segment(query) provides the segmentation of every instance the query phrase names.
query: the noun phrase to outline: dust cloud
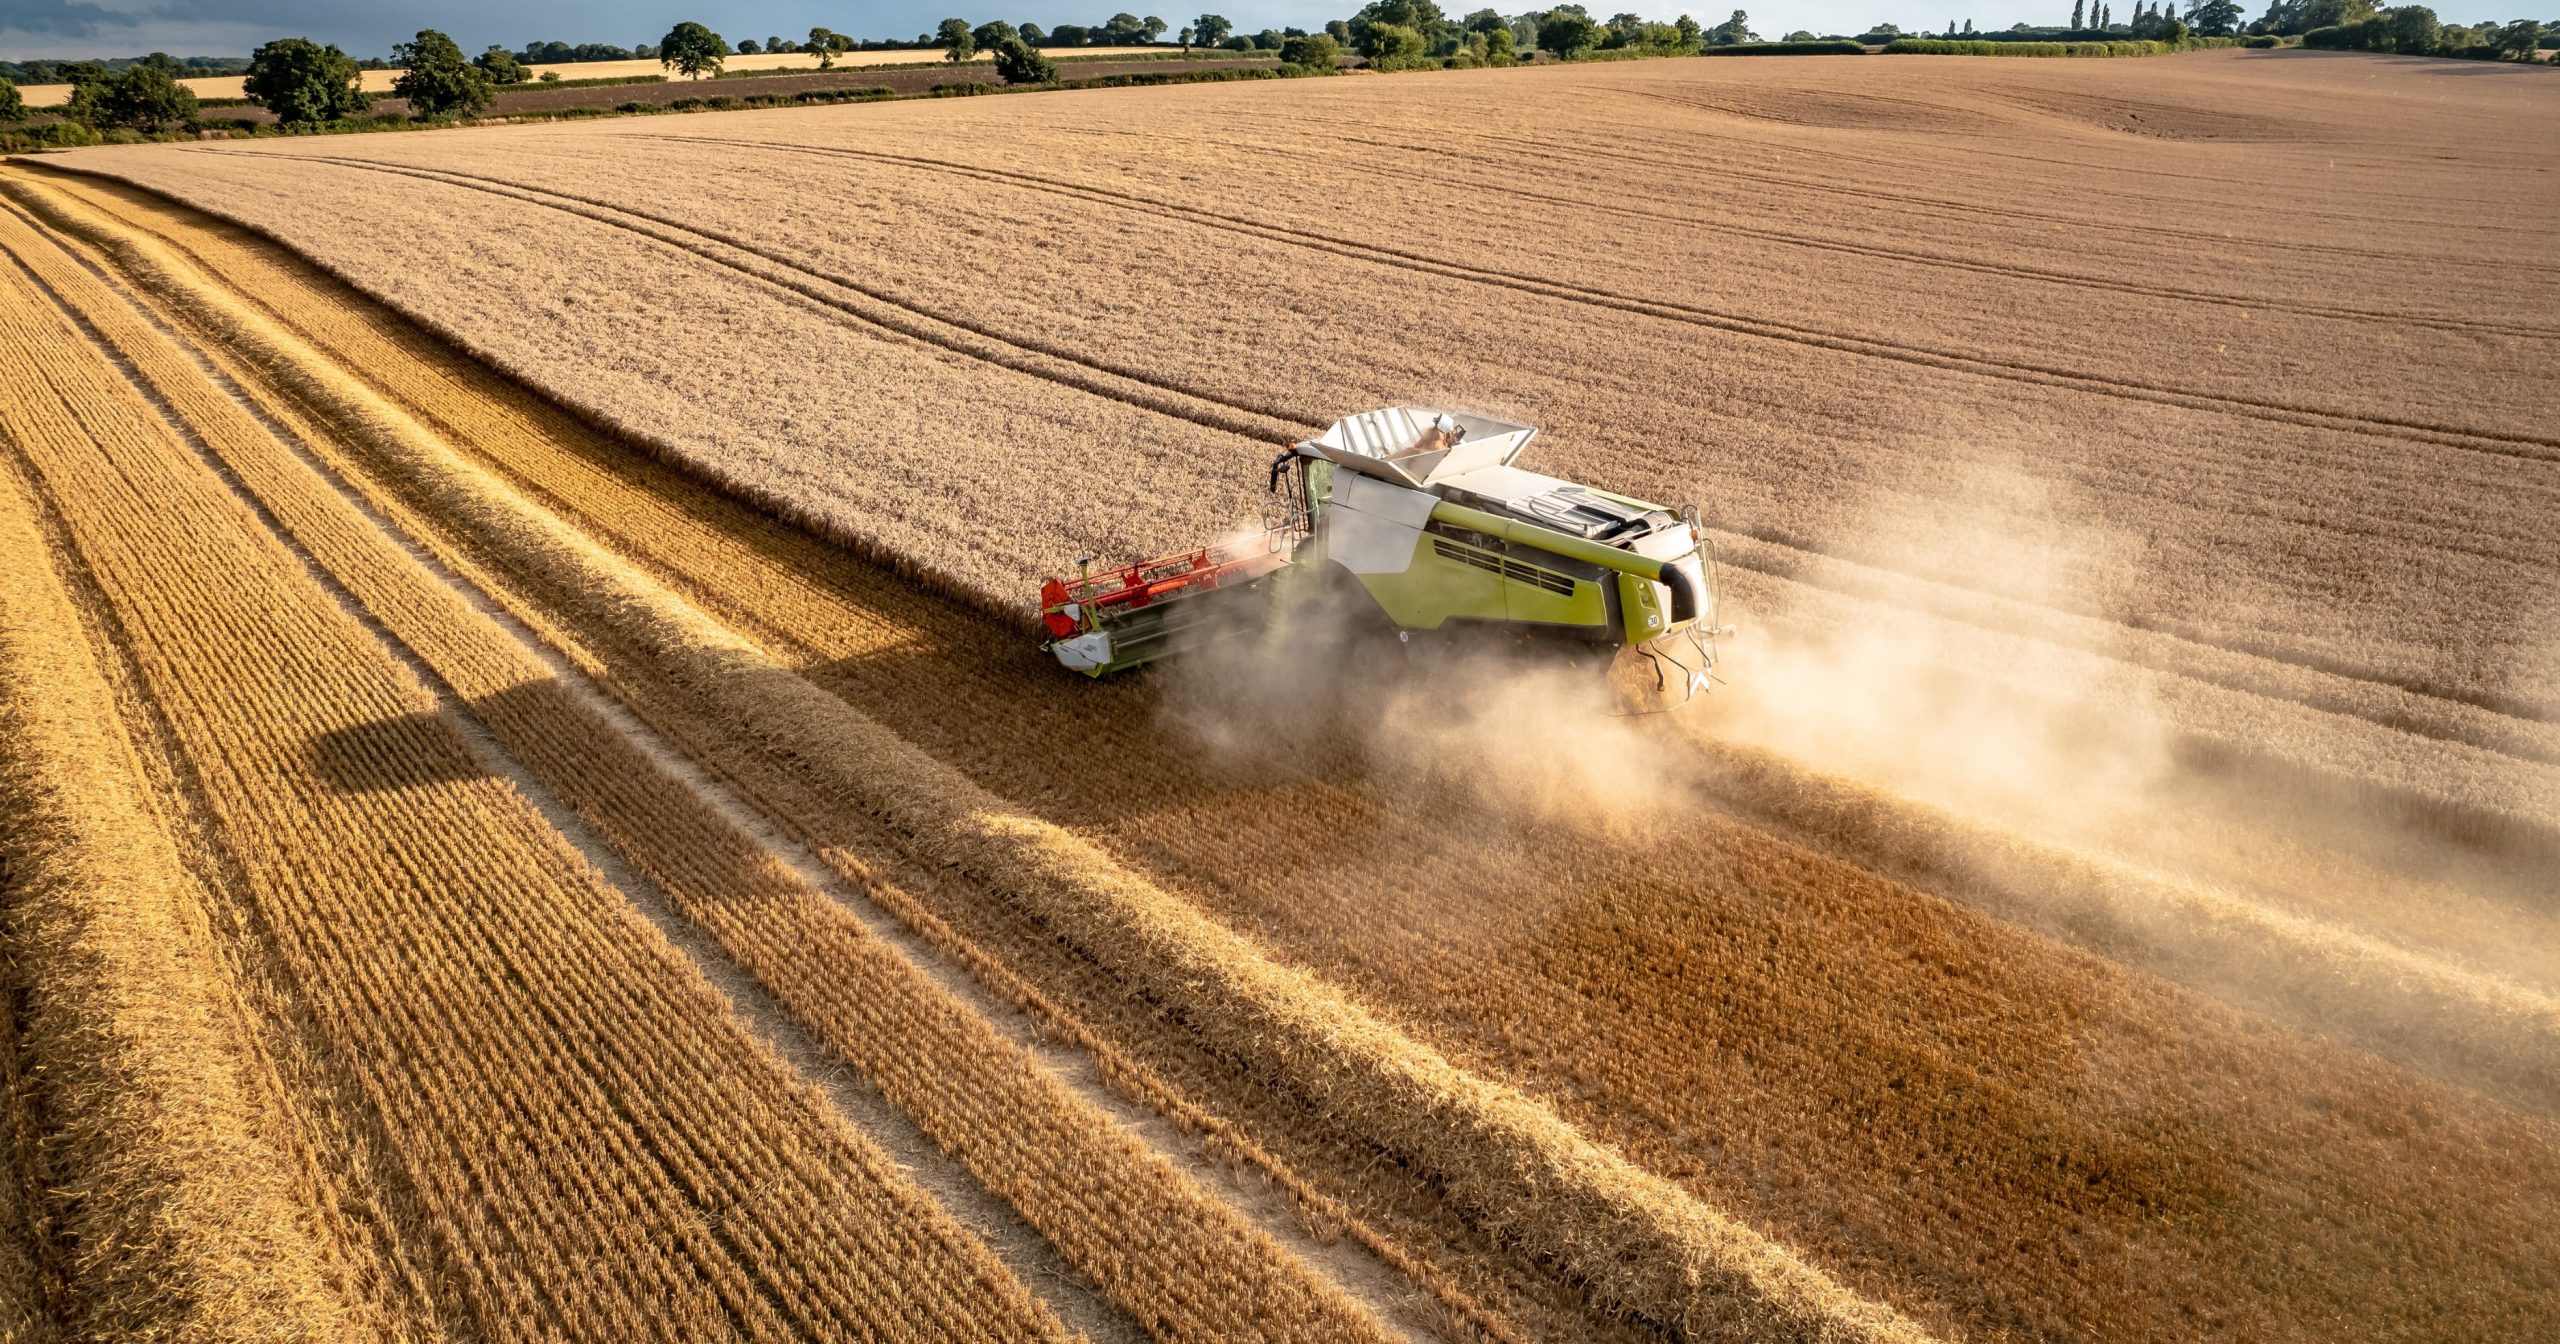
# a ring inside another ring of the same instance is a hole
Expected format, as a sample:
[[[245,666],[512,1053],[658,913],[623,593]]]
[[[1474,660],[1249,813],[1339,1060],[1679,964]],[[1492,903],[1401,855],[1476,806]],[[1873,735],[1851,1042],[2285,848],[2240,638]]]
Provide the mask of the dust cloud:
[[[1420,632],[1403,642],[1347,576],[1329,588],[1250,607],[1240,603],[1190,640],[1184,654],[1163,664],[1161,713],[1222,772],[1241,780],[1356,779],[1374,791],[1490,825],[1563,824],[1586,830],[1639,825],[1679,799],[1677,760],[1641,718],[1628,717],[1604,656],[1572,649],[1529,649],[1499,634]]]
[[[1889,789],[1912,800],[2042,834],[2092,839],[2153,808],[2176,773],[2172,728],[2147,670],[2095,653],[2031,639],[2003,638],[1902,602],[1848,599],[1813,586],[1785,585],[1768,609],[1739,613],[1740,635],[1725,642],[1727,684],[1710,713],[1683,727],[1776,752],[1813,768]],[[2061,487],[2014,469],[1980,468],[1970,478],[1918,494],[1878,492],[1842,533],[1862,540],[1863,562],[1938,584],[2062,611],[2119,611],[2143,581],[2142,537],[2110,526]]]

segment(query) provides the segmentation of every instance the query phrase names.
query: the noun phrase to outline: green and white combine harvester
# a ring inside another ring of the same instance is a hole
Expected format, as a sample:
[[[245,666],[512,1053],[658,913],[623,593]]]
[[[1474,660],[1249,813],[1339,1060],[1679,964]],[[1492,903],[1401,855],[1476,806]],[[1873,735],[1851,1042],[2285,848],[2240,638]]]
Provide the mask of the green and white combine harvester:
[[[1623,649],[1649,663],[1657,690],[1683,701],[1710,686],[1721,628],[1713,550],[1694,505],[1676,510],[1525,470],[1515,464],[1538,430],[1475,414],[1395,406],[1345,417],[1317,437],[1295,443],[1271,464],[1270,489],[1276,500],[1259,535],[1099,573],[1084,559],[1074,580],[1049,579],[1042,590],[1048,648],[1066,668],[1100,678],[1173,654],[1241,603],[1273,608],[1319,599],[1351,604],[1350,618],[1394,629],[1398,639],[1490,632],[1611,663]]]

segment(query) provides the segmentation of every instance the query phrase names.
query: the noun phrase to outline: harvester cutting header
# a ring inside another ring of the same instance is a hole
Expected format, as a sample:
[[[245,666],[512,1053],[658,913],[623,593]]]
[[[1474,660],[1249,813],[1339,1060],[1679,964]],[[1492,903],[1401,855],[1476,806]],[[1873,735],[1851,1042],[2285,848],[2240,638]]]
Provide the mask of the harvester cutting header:
[[[1271,463],[1269,485],[1275,500],[1259,536],[1098,573],[1081,560],[1077,579],[1047,581],[1042,594],[1049,650],[1069,669],[1100,678],[1181,650],[1185,633],[1240,604],[1330,600],[1355,605],[1409,642],[1420,632],[1493,631],[1611,656],[1623,648],[1650,662],[1658,685],[1685,698],[1709,687],[1720,629],[1713,553],[1695,505],[1676,510],[1520,469],[1515,464],[1538,431],[1529,426],[1458,412],[1395,406],[1345,417],[1316,437],[1295,443]]]

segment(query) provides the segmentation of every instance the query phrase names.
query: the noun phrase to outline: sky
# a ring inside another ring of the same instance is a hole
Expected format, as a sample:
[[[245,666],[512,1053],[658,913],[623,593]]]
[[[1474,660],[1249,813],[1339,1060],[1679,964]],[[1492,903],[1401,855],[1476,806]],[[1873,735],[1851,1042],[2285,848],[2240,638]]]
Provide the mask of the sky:
[[[270,38],[299,35],[337,44],[357,56],[380,56],[423,26],[444,30],[469,52],[496,42],[515,49],[534,39],[629,45],[654,40],[677,20],[698,19],[734,41],[776,34],[798,37],[817,24],[858,37],[912,37],[955,13],[974,22],[997,17],[1019,22],[1097,24],[1130,0],[967,0],[891,0],[887,3],[814,3],[807,0],[693,0],[689,3],[616,3],[611,0],[395,0],[0,0],[0,59],[139,55],[155,49],[177,55],[243,55]],[[1986,29],[2067,23],[2069,0],[1705,0],[1686,9],[1709,24],[1725,17],[1717,5],[1744,4],[1759,35],[1774,38],[1795,29],[1856,34],[1888,20],[1912,31],[1940,31],[1951,18]],[[1365,0],[1181,0],[1220,12],[1244,32],[1292,25],[1311,28],[1355,11]],[[2469,23],[2555,8],[2555,0],[2453,0],[2434,6],[2445,20]],[[1630,7],[1649,18],[1667,20],[1683,10],[1677,0],[1638,0]],[[1131,12],[1160,15],[1178,30],[1200,11],[1171,12],[1158,5]],[[1585,3],[1597,14],[1617,13],[1629,0]],[[1482,5],[1442,0],[1453,15]],[[2253,17],[2264,10],[2264,0],[2243,0]],[[1540,0],[1513,0],[1521,8],[1544,8]]]

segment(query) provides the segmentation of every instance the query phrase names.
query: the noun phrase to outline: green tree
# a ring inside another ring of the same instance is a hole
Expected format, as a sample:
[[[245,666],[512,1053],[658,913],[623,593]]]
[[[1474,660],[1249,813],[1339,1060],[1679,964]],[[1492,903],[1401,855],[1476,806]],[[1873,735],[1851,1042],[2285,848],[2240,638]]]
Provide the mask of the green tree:
[[[391,87],[394,94],[408,101],[414,114],[425,118],[484,109],[493,98],[493,85],[487,72],[466,61],[458,45],[448,36],[433,29],[420,31],[410,42],[394,45],[391,60],[402,71]]]
[[[657,58],[662,66],[692,79],[699,79],[704,73],[719,75],[731,50],[724,38],[697,22],[687,21],[675,24],[657,45]]]
[[[2235,0],[2199,0],[2189,8],[2187,18],[2199,34],[2212,37],[2229,36],[2237,32],[2245,12]]]
[[[1103,34],[1110,45],[1135,45],[1146,39],[1145,23],[1138,16],[1123,12],[1113,15],[1103,26]]]
[[[2523,19],[2511,22],[2498,29],[2491,44],[2508,59],[2527,61],[2534,60],[2544,27],[2539,21]],[[0,103],[5,103],[6,95],[0,95]]]
[[[285,38],[266,43],[254,51],[243,82],[243,95],[276,115],[279,122],[287,126],[328,122],[363,114],[371,102],[361,91],[358,64],[335,45],[321,46],[303,38]]]
[[[747,55],[759,54],[764,50],[755,39],[744,39],[737,45],[736,54]]]
[[[1452,26],[1434,0],[1373,0],[1350,19],[1348,26],[1355,46],[1365,53],[1369,45],[1363,36],[1365,28],[1376,25],[1387,25],[1411,30],[1422,39],[1425,53],[1453,45],[1456,39]]]
[[[172,72],[175,62],[159,63],[145,59],[106,79],[77,84],[65,109],[72,119],[94,127],[156,131],[193,121],[198,109],[197,95],[177,82]]]
[[[2389,11],[2392,50],[2400,54],[2422,55],[2432,53],[2437,47],[2441,34],[2441,25],[2435,11],[2422,5],[2405,5]]]
[[[2373,16],[2377,10],[2372,0],[2273,0],[2266,16],[2262,21],[2267,31],[2285,35],[2297,35],[2315,28],[2347,25],[2360,22]]]
[[[526,82],[532,79],[531,72],[506,48],[492,44],[473,60],[473,64],[487,74],[492,85],[503,86]]]
[[[1196,39],[1201,46],[1215,48],[1223,44],[1232,31],[1232,23],[1222,16],[1214,14],[1203,14],[1193,22],[1193,31]]]
[[[1517,63],[1517,50],[1511,28],[1504,26],[1481,33],[1485,46],[1483,59],[1488,66],[1506,67]]]
[[[993,53],[1001,50],[1005,42],[1021,40],[1021,34],[1010,23],[1000,20],[994,20],[972,29],[972,41],[977,49]]]
[[[999,77],[1007,84],[1034,84],[1050,82],[1056,78],[1056,66],[1051,60],[1017,36],[1002,43],[995,49],[994,64]]]
[[[1148,16],[1142,20],[1141,28],[1148,43],[1152,44],[1158,42],[1169,26],[1165,20],[1156,16]]]
[[[1594,46],[1599,41],[1599,27],[1587,14],[1568,12],[1561,8],[1553,12],[1540,24],[1538,43],[1541,48],[1569,60]]]
[[[944,51],[946,60],[953,63],[967,62],[975,55],[976,44],[972,29],[964,19],[948,18],[940,22],[935,38]]]
[[[1641,16],[1630,12],[1621,12],[1611,17],[1605,25],[1602,46],[1606,49],[1621,49],[1640,44],[1643,37],[1645,21]]]
[[[1707,33],[1707,39],[1710,44],[1719,46],[1744,44],[1759,41],[1759,36],[1750,29],[1746,13],[1738,9],[1723,23],[1718,25]]]
[[[838,58],[853,47],[852,39],[824,27],[813,27],[809,32],[805,49],[816,54],[820,70],[831,69]]]
[[[2192,32],[2185,20],[2173,16],[2159,22],[2155,36],[2159,40],[2174,46],[2183,46],[2188,40]]]
[[[1329,34],[1313,34],[1286,38],[1281,48],[1280,59],[1286,65],[1329,72],[1340,65],[1340,47]]]
[[[1412,61],[1423,57],[1427,50],[1427,44],[1421,35],[1412,28],[1394,24],[1372,23],[1358,30],[1356,49],[1374,67]]]
[[[24,119],[26,113],[25,103],[15,83],[5,78],[0,78],[0,122],[13,122]]]
[[[1683,12],[1677,19],[1674,25],[1677,46],[1681,51],[1695,52],[1704,45],[1704,31],[1695,19]]]

